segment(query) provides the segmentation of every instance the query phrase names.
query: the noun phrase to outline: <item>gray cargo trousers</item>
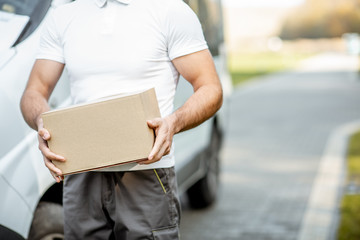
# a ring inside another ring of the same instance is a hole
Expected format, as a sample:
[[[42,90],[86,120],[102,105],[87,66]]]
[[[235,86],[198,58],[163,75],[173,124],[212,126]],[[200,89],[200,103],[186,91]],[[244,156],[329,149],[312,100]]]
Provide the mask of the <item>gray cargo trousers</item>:
[[[177,194],[177,186],[174,169],[172,168],[155,169],[138,171],[120,172],[89,172],[66,176],[64,182],[64,193],[63,197],[64,213],[64,224],[65,240],[80,239],[78,240],[96,239],[103,240],[107,239],[126,240],[149,239],[167,240],[179,239],[180,204]]]

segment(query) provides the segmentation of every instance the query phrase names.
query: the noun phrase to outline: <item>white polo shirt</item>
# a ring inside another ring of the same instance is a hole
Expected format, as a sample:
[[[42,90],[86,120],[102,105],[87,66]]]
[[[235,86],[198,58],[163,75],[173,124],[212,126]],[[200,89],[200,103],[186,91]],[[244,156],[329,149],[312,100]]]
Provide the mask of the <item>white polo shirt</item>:
[[[169,115],[173,112],[173,102],[179,75],[171,61],[175,58],[206,49],[207,47],[198,18],[190,8],[181,0],[79,0],[59,7],[52,12],[47,20],[41,39],[37,59],[48,59],[65,63],[70,81],[71,95],[74,104],[86,102],[116,94],[127,94],[144,90],[154,87],[156,92],[162,117]],[[148,165],[128,164],[106,169],[113,171],[136,170],[168,167],[175,166],[173,147],[171,153],[156,163]]]

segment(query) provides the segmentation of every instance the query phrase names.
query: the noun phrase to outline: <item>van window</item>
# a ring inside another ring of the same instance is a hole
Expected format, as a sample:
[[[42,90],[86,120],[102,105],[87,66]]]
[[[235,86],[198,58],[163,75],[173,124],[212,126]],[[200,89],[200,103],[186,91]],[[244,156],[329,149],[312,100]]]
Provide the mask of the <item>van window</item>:
[[[223,21],[221,1],[219,0],[185,0],[197,15],[202,25],[205,38],[208,44],[210,50],[213,56],[219,55],[219,46],[223,43],[224,39],[223,34]]]
[[[31,14],[34,10],[36,6],[39,2],[44,2],[40,0],[34,0],[30,1],[24,0],[0,0],[0,2],[1,10],[6,12],[13,13],[21,15],[25,15],[30,16]]]
[[[25,15],[31,17],[27,25],[14,44],[13,47],[15,46],[27,38],[39,25],[46,14],[51,4],[51,0],[0,0],[0,10],[5,12],[12,13],[20,15]]]

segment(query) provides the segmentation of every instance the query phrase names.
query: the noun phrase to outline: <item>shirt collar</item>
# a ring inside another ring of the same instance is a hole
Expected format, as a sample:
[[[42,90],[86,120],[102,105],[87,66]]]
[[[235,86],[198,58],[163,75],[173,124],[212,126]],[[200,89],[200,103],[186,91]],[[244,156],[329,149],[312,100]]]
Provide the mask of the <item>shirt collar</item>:
[[[94,0],[96,5],[100,8],[104,7],[105,3],[106,5],[107,0]],[[133,0],[115,0],[117,1],[124,4],[128,4]]]

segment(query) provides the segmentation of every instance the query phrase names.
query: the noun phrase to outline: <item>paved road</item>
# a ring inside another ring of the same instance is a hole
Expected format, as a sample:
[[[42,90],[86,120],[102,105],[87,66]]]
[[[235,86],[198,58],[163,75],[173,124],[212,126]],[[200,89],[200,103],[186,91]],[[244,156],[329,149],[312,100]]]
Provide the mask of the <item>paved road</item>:
[[[326,54],[311,59],[302,63],[296,71],[268,76],[235,90],[231,100],[231,116],[228,133],[222,155],[222,169],[220,194],[217,204],[208,209],[197,211],[189,209],[184,205],[181,232],[182,240],[238,240],[263,240],[267,239],[282,240],[294,240],[298,238],[299,233],[321,157],[328,139],[335,128],[349,122],[360,119],[360,78],[354,71],[358,63],[355,58],[334,54]]]

